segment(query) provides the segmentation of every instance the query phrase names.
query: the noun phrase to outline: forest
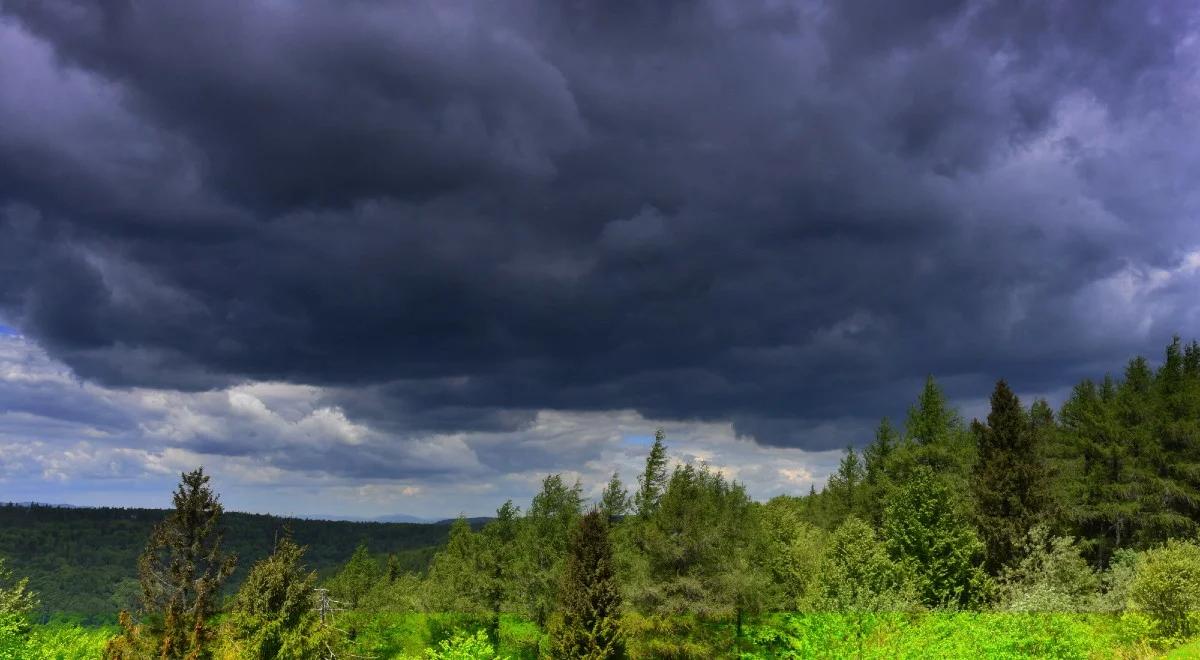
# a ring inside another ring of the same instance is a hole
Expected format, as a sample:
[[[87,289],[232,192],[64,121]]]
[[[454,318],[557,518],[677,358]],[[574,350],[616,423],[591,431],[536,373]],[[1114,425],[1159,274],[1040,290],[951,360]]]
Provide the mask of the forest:
[[[551,473],[529,503],[503,502],[487,524],[452,523],[429,562],[403,562],[378,539],[366,538],[341,566],[322,571],[326,547],[298,527],[256,532],[271,550],[257,555],[238,545],[249,528],[224,511],[202,468],[183,475],[167,516],[143,528],[139,555],[123,558],[137,583],[114,625],[90,626],[40,616],[39,594],[30,588],[28,563],[0,565],[0,658],[724,658],[1135,658],[1200,655],[1200,343],[1173,340],[1158,363],[1134,357],[1119,375],[1080,382],[1056,411],[1043,399],[1023,403],[1003,380],[996,382],[985,419],[965,421],[930,377],[901,424],[884,418],[870,441],[848,449],[824,489],[757,502],[738,484],[707,465],[672,462],[668,438],[657,432],[637,483],[625,485],[614,475],[598,502],[585,501],[581,485]],[[234,583],[239,557],[259,557]]]

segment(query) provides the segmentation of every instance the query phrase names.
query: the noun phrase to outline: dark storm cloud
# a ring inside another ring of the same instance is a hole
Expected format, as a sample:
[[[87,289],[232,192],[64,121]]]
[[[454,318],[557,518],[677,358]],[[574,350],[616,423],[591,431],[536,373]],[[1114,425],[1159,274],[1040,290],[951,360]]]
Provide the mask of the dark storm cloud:
[[[0,312],[82,376],[110,385],[204,388],[259,378],[335,386],[331,398],[351,416],[403,431],[502,430],[529,424],[534,411],[635,409],[652,418],[728,419],[763,442],[837,447],[865,432],[869,418],[901,412],[926,372],[939,374],[962,396],[981,397],[994,377],[1007,376],[1028,392],[1054,389],[1194,329],[1184,283],[1174,278],[1200,237],[1191,224],[1200,205],[1187,177],[1196,149],[1193,13],[1188,3],[840,2],[485,3],[243,2],[164,3],[6,0],[0,32],[0,206]]]

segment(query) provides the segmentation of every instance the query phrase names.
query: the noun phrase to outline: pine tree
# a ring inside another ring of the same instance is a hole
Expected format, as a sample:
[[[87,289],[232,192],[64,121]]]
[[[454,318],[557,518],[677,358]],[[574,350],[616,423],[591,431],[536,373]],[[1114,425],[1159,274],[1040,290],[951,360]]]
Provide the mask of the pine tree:
[[[658,429],[655,434],[654,442],[647,458],[644,472],[639,478],[639,489],[635,497],[635,506],[639,516],[645,516],[651,513],[657,505],[659,499],[667,484],[667,463],[666,448],[664,443],[665,435],[663,429]]]
[[[599,508],[608,521],[612,522],[621,518],[628,514],[631,507],[630,498],[619,477],[615,471],[602,494]]]
[[[991,396],[991,409],[985,425],[978,430],[978,457],[971,484],[980,535],[984,541],[987,568],[993,575],[1013,560],[1032,527],[1042,520],[1048,502],[1041,448],[1036,445],[1037,436],[1017,397],[1004,381],[999,380]]]
[[[605,515],[594,510],[583,517],[572,534],[557,601],[561,618],[550,630],[550,656],[557,658],[576,658],[590,660],[604,660],[624,657],[624,647],[618,623],[621,602],[613,564],[612,550],[608,536],[608,523]]]
[[[213,632],[209,627],[209,620],[217,611],[220,588],[233,571],[237,560],[222,551],[223,532],[219,525],[224,508],[208,485],[210,478],[199,468],[192,472],[181,475],[181,482],[173,496],[174,509],[164,521],[155,526],[148,543],[138,562],[142,596],[143,625],[136,627],[128,615],[123,616],[124,635],[109,648],[109,657],[137,657],[153,648],[152,655],[165,659],[186,658],[190,660],[209,657]]]

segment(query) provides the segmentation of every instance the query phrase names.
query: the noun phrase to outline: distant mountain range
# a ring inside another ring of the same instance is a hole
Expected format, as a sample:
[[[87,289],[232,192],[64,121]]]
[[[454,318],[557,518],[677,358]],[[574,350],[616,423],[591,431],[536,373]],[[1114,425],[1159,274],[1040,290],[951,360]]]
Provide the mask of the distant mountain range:
[[[446,525],[453,523],[457,518],[438,519],[399,513],[380,516],[370,517],[330,514],[326,515],[310,515],[284,516],[299,519],[319,521],[373,522],[380,523],[400,523]],[[14,502],[0,503],[0,506],[42,507],[72,509],[96,508],[86,506],[28,501]],[[466,518],[473,527],[481,526],[494,519],[494,517],[482,516]]]

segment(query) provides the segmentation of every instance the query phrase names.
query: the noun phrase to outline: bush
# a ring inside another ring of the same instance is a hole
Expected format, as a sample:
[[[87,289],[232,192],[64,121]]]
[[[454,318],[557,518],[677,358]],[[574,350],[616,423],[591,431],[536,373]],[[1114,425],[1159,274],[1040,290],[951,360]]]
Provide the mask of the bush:
[[[480,630],[473,634],[464,633],[458,634],[447,640],[441,641],[436,649],[426,649],[425,659],[429,660],[499,660],[494,648],[488,638],[486,631]]]
[[[1148,615],[1153,623],[1155,635],[1160,643],[1167,644],[1187,638],[1200,631],[1200,617],[1196,614],[1200,607],[1200,547],[1193,543],[1172,539],[1163,546],[1145,551],[1133,579],[1130,590],[1134,604]]]
[[[1022,557],[1017,564],[1006,569],[1002,575],[1000,588],[1001,608],[1011,612],[1056,612],[1089,611],[1095,608],[1100,580],[1081,556],[1073,538],[1051,537],[1046,526],[1036,526],[1029,532],[1023,547]]]

